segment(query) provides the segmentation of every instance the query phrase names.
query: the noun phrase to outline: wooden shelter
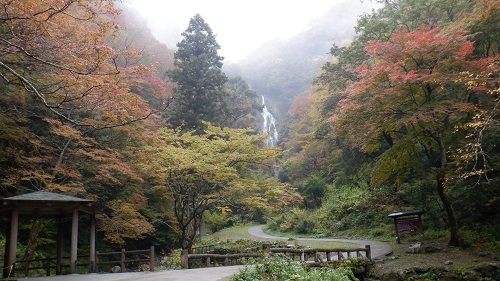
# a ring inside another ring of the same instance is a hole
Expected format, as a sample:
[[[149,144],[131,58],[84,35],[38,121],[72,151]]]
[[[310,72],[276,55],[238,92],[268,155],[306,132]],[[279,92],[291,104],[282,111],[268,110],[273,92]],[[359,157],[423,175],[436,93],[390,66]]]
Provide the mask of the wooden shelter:
[[[96,222],[95,218],[96,214],[109,213],[111,210],[102,206],[91,200],[84,199],[46,191],[36,192],[0,199],[0,215],[10,218],[7,226],[3,274],[3,278],[8,278],[12,271],[16,261],[16,256],[19,221],[20,218],[54,218],[59,219],[59,225],[57,241],[57,265],[56,273],[60,275],[62,271],[63,227],[63,219],[71,219],[70,273],[76,273],[78,240],[78,221],[80,216],[90,216],[90,272],[95,272],[95,236]]]

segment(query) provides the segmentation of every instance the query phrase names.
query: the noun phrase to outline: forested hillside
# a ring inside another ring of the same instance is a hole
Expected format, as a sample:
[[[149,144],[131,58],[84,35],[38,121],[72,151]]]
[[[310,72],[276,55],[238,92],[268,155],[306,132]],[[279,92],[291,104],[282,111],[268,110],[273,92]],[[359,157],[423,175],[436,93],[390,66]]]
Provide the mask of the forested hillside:
[[[146,210],[156,204],[165,205],[159,200],[151,201],[154,183],[151,174],[135,163],[141,163],[143,146],[155,143],[155,132],[162,124],[160,115],[168,105],[172,90],[158,75],[173,65],[173,51],[154,40],[140,19],[129,16],[125,22],[111,1],[99,1],[98,5],[85,1],[69,1],[66,6],[56,1],[3,1],[1,57],[2,92],[0,106],[0,193],[2,198],[39,190],[58,192],[92,199],[115,209],[114,219],[104,218],[101,228],[108,242],[121,244],[127,239],[139,239],[155,231],[154,215]],[[38,234],[54,221],[24,221],[28,234],[23,232],[19,236],[36,238],[48,235],[46,242],[25,241],[27,250],[18,256],[29,259],[36,254],[39,246],[46,250],[53,248],[50,233]]]
[[[236,63],[224,66],[228,74],[241,76],[260,94],[266,97],[267,105],[280,123],[280,130],[284,130],[286,126],[285,122],[287,113],[295,98],[305,92],[319,73],[322,65],[332,59],[329,50],[333,44],[340,45],[348,44],[355,35],[354,26],[359,15],[371,12],[373,8],[378,7],[378,3],[367,1],[342,1],[324,12],[322,16],[309,23],[308,27],[289,38],[278,38],[266,43],[246,58]]]
[[[322,236],[360,236],[393,239],[393,223],[386,215],[391,212],[415,209],[425,209],[424,222],[428,237],[446,238],[451,245],[466,247],[478,241],[497,251],[500,238],[499,124],[500,66],[500,0],[380,0],[381,8],[358,19],[355,35],[339,27],[347,4],[335,8],[299,36],[276,44],[271,43],[226,75],[223,70],[223,59],[218,53],[220,47],[209,25],[200,14],[193,15],[175,48],[158,42],[135,12],[112,0],[50,0],[0,1],[0,184],[0,198],[43,190],[91,199],[113,210],[113,215],[99,217],[98,248],[102,251],[120,249],[143,249],[153,245],[164,254],[178,248],[190,251],[205,228],[213,232],[238,223],[265,223],[275,231]],[[21,219],[18,259],[55,256],[56,220]],[[266,136],[259,133],[257,123],[262,109],[260,95],[268,96],[281,118],[284,133],[277,147],[267,147]],[[5,233],[0,231],[0,255],[4,249]],[[2,227],[8,219],[1,218]]]
[[[499,1],[441,1],[406,0],[402,1],[385,1],[384,7],[373,14],[362,17],[357,26],[358,34],[350,46],[333,46],[331,52],[335,59],[325,65],[307,95],[297,98],[289,113],[290,131],[281,144],[288,152],[282,167],[281,178],[297,187],[305,199],[303,205],[273,220],[272,227],[280,230],[331,235],[339,231],[349,231],[359,227],[370,230],[371,235],[388,235],[392,221],[385,216],[390,212],[411,209],[425,209],[427,227],[434,230],[448,230],[450,245],[465,245],[464,235],[488,230],[497,239],[500,212],[498,171],[499,165],[498,135],[499,71],[500,38]]]
[[[235,214],[244,212],[248,218],[263,216],[282,206],[282,197],[294,193],[272,176],[278,149],[264,147],[266,137],[257,133],[256,115],[262,109],[257,95],[242,78],[226,76],[221,70],[222,62],[217,53],[219,47],[207,23],[198,14],[192,18],[176,50],[167,48],[153,37],[143,20],[125,6],[110,0],[93,1],[2,1],[0,71],[2,92],[0,106],[0,198],[43,190],[91,199],[115,211],[112,215],[99,218],[98,249],[113,249],[126,244],[129,249],[157,246],[163,253],[178,247],[190,248],[200,225],[201,217],[206,211],[219,212],[230,203]],[[21,220],[19,258],[24,259],[54,254],[56,220]],[[0,239],[3,245],[5,232],[1,232]]]

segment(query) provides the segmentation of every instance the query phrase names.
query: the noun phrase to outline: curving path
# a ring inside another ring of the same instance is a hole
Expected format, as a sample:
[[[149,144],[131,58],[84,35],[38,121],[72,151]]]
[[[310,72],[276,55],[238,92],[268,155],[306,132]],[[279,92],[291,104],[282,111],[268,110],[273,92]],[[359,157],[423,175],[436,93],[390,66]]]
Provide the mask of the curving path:
[[[152,281],[217,281],[228,280],[237,273],[245,266],[228,266],[226,267],[219,267],[179,270],[175,270],[155,272],[112,273],[102,274],[79,274],[47,277],[27,278],[21,280],[36,281],[131,281],[135,280]],[[296,238],[300,241],[312,240],[333,241],[353,243],[358,243],[362,248],[366,245],[371,245],[372,253],[372,258],[383,256],[391,252],[391,247],[389,243],[375,241],[365,240],[335,239],[331,238]],[[248,232],[253,236],[266,239],[279,240],[289,238],[267,235],[263,230],[263,224],[249,228]]]
[[[392,252],[392,249],[390,244],[386,242],[373,241],[369,240],[359,240],[345,239],[323,238],[295,238],[299,241],[310,241],[314,240],[319,241],[344,242],[351,243],[355,243],[362,247],[366,245],[371,245],[372,257],[374,259],[386,255]],[[263,225],[258,225],[249,228],[248,232],[253,236],[261,238],[268,239],[281,240],[288,239],[288,237],[273,236],[266,234],[263,230]]]
[[[47,277],[25,278],[20,279],[18,280],[41,281],[137,281],[217,281],[228,280],[238,272],[243,266],[228,266],[226,267],[199,268],[197,269],[173,270],[154,272],[142,272],[120,273],[92,274],[77,274]]]

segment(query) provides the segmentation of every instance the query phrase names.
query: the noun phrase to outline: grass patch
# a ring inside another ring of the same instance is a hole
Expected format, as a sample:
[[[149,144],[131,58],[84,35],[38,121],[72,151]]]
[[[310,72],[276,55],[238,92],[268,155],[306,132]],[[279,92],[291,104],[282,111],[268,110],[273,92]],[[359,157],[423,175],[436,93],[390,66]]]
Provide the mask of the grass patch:
[[[298,236],[287,236],[281,235],[279,236],[289,237],[291,238],[277,239],[269,239],[261,238],[253,236],[248,233],[248,229],[254,225],[242,225],[225,229],[210,235],[203,237],[202,241],[216,240],[223,241],[239,240],[243,239],[259,241],[267,241],[273,243],[281,242],[285,242],[288,244],[292,244],[297,247],[322,248],[355,248],[359,246],[354,243],[335,242],[331,241],[317,240],[297,240]]]
[[[266,241],[266,239],[258,238],[249,234],[248,229],[254,225],[238,225],[240,226],[235,226],[230,228],[226,228],[222,230],[209,235],[203,237],[203,240],[209,240],[213,239],[222,241],[233,240],[237,240],[244,239],[262,241]]]
[[[276,236],[289,237],[312,238],[341,238],[345,239],[368,240],[381,241],[386,242],[394,240],[395,235],[394,226],[393,224],[389,225],[385,224],[377,227],[367,228],[352,228],[345,230],[340,231],[338,230],[333,233],[327,234],[326,233],[320,234],[300,234],[289,232],[284,232],[277,230],[271,229],[266,226],[264,228],[265,232],[270,235]]]

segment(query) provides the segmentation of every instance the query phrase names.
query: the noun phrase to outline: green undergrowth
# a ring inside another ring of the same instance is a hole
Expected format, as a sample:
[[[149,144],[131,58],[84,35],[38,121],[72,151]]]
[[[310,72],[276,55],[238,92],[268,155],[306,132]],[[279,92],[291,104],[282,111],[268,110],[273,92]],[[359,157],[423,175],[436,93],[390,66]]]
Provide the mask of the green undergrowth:
[[[273,226],[267,225],[263,228],[267,234],[275,236],[287,237],[300,238],[324,238],[347,239],[366,239],[380,241],[390,241],[394,240],[394,229],[392,229],[392,233],[389,229],[395,227],[392,225],[381,225],[381,226],[369,229],[363,228],[353,228],[348,230],[336,231],[331,231],[320,232],[313,234],[304,234],[298,233],[291,231],[282,231],[271,228]]]
[[[230,280],[233,281],[256,281],[279,280],[288,280],[321,281],[325,280],[340,281],[349,281],[358,280],[354,275],[352,269],[348,267],[329,268],[313,269],[309,269],[302,263],[297,261],[293,261],[281,255],[274,255],[272,256],[267,256],[262,260],[257,263],[255,262],[251,265],[244,268]]]

